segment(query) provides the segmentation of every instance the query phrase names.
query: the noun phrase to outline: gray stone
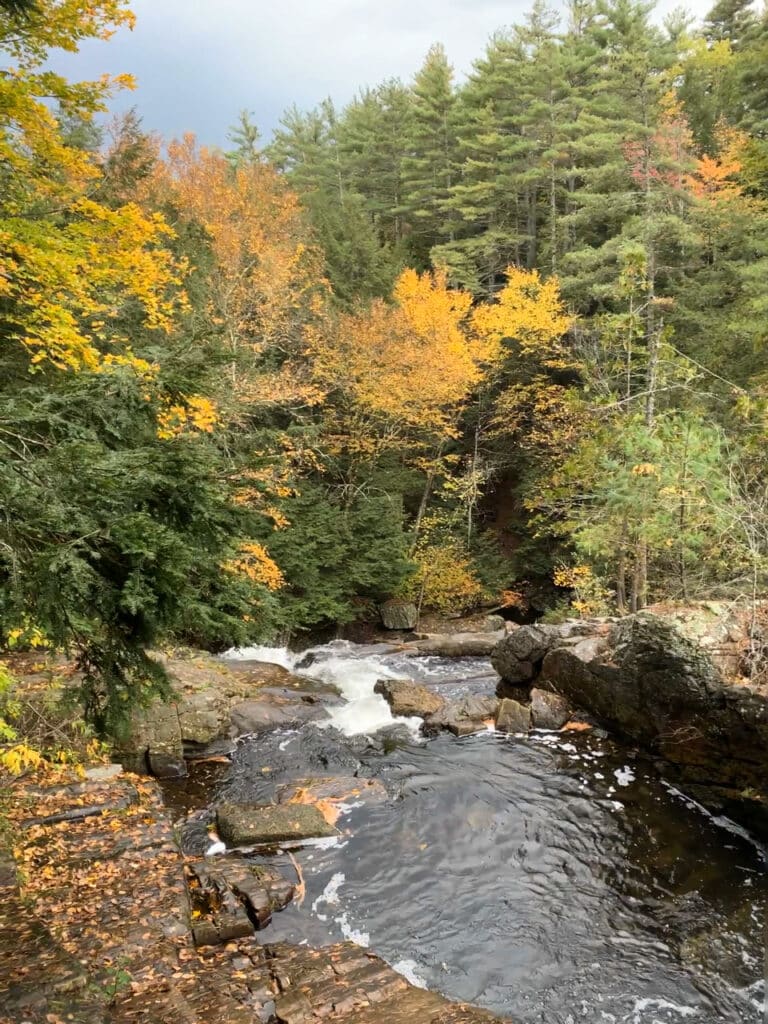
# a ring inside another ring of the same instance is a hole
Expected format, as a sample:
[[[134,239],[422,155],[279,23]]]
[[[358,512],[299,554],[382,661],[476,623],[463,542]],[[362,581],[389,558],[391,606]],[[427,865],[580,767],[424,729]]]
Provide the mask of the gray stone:
[[[503,630],[506,630],[506,620],[500,615],[491,614],[485,617],[482,624],[482,631],[487,632],[496,633]]]
[[[407,717],[420,717],[424,718],[437,712],[444,706],[445,700],[427,687],[408,680],[381,679],[375,685],[374,690],[383,696],[391,708],[393,715]]]
[[[394,630],[413,630],[418,622],[418,609],[413,603],[394,599],[384,602],[380,607],[380,615],[384,628]]]
[[[149,752],[147,756],[150,774],[157,778],[166,779],[184,778],[187,774],[187,766],[183,755],[169,754],[155,750]]]
[[[217,809],[218,830],[222,838],[228,845],[237,847],[246,845],[273,844],[310,838],[337,836],[337,830],[327,822],[317,807],[303,804],[251,805],[222,804]]]
[[[531,708],[511,699],[503,699],[499,706],[496,721],[496,728],[502,732],[515,734],[528,732],[531,724]]]
[[[446,730],[458,736],[465,735],[484,730],[495,721],[500,702],[496,697],[473,695],[454,702],[446,702],[440,710],[425,719],[423,729],[427,735]]]
[[[319,705],[293,701],[270,700],[262,697],[241,702],[232,707],[230,714],[230,736],[235,737],[250,734],[257,734],[279,728],[290,728],[299,726],[311,721],[316,721],[327,717],[327,711]]]
[[[497,646],[502,637],[507,634],[501,632],[495,633],[469,632],[462,633],[430,635],[423,639],[404,645],[401,653],[417,656],[465,657],[489,657]]]
[[[110,781],[119,777],[123,772],[123,765],[112,763],[111,764],[99,765],[85,769],[85,777],[88,781],[101,782]]]
[[[534,678],[547,652],[559,637],[556,627],[548,626],[522,626],[502,638],[491,654],[491,661],[494,668],[503,679],[514,684],[526,682]]]
[[[567,700],[558,694],[535,688],[531,690],[531,709],[533,726],[538,729],[558,730],[570,719],[570,708]]]

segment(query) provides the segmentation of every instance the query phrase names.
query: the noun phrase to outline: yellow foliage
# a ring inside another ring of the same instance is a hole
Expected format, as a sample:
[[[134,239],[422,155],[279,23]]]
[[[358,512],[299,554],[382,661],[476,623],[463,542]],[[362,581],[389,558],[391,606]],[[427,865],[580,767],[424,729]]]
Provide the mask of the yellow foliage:
[[[241,545],[237,558],[223,565],[224,570],[231,573],[245,576],[254,583],[262,585],[271,591],[277,591],[284,585],[285,581],[281,570],[269,555],[265,547],[261,543],[250,542]]]
[[[446,612],[472,608],[478,604],[483,594],[483,588],[472,567],[471,563],[459,542],[452,540],[440,542],[424,542],[418,546],[412,557],[417,567],[415,574],[408,580],[403,590],[403,596],[415,601],[420,605]]]
[[[10,29],[4,18],[0,46],[7,60],[0,81],[0,165],[4,167],[2,211],[0,215],[0,296],[18,307],[12,321],[20,326],[6,332],[6,341],[23,345],[29,352],[32,368],[46,361],[63,370],[98,370],[119,360],[145,374],[148,364],[135,360],[122,324],[125,305],[137,303],[150,329],[166,330],[175,306],[173,295],[179,270],[165,245],[171,232],[159,214],[145,215],[134,203],[112,210],[89,198],[100,172],[97,156],[66,143],[54,112],[56,102],[87,121],[103,109],[111,90],[132,84],[127,76],[70,84],[48,66],[48,50],[56,47],[75,53],[84,38],[108,38],[117,27],[133,24],[133,16],[121,0],[96,0],[92,3],[37,0],[34,16]]]
[[[335,332],[316,332],[307,338],[307,353],[313,361],[315,376],[325,389],[344,392],[353,404],[346,427],[359,454],[373,456],[383,446],[393,447],[401,444],[404,431],[418,431],[434,437],[453,433],[458,410],[480,377],[480,363],[486,352],[472,337],[468,321],[472,301],[470,293],[449,289],[443,271],[421,274],[406,269],[395,284],[393,305],[377,300],[365,311],[340,317]],[[374,430],[369,417],[374,417],[378,425]]]
[[[580,564],[573,566],[560,566],[554,571],[553,580],[556,586],[571,589],[576,592],[571,602],[571,608],[582,618],[607,614],[609,593],[599,578],[595,576],[591,567],[584,564]]]
[[[567,314],[559,292],[559,282],[555,276],[542,280],[538,271],[529,271],[511,265],[506,272],[506,283],[493,302],[478,306],[473,315],[473,325],[479,336],[496,345],[509,338],[518,342],[523,353],[538,356],[546,366],[567,366],[565,350],[561,340],[573,324],[573,318]]]
[[[13,775],[18,775],[30,769],[36,769],[42,766],[44,759],[38,751],[24,743],[20,743],[0,752],[0,766]]]
[[[182,219],[204,227],[216,262],[207,277],[210,299],[209,313],[212,323],[222,330],[233,357],[231,371],[236,397],[242,402],[316,405],[323,397],[302,369],[300,358],[304,326],[315,317],[322,318],[326,309],[318,294],[325,290],[320,253],[307,244],[307,231],[297,195],[289,191],[285,181],[271,166],[259,163],[243,164],[234,169],[222,154],[197,145],[194,136],[189,135],[169,146],[166,162],[159,162],[145,186],[150,203],[172,202]],[[257,360],[272,348],[280,352],[280,371],[264,372]]]
[[[184,405],[178,404],[170,405],[158,414],[158,424],[157,435],[162,440],[170,440],[188,432],[201,432],[212,433],[219,419],[217,408],[211,400],[202,396],[192,396],[184,400]]]

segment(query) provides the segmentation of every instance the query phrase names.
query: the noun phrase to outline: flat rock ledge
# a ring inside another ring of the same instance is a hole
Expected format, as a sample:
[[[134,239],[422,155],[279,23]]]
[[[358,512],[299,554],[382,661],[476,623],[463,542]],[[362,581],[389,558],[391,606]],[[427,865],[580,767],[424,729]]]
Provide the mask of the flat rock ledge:
[[[346,942],[321,949],[261,943],[271,916],[295,897],[297,879],[284,878],[276,869],[238,857],[186,858],[181,854],[156,783],[109,767],[84,779],[70,768],[58,769],[55,778],[30,776],[7,787],[6,809],[13,835],[15,862],[6,851],[0,858],[0,1022],[40,1024],[69,1021],[86,1024],[314,1024],[491,1024],[500,1018],[415,987],[367,950]]]
[[[229,750],[237,736],[263,733],[278,728],[297,728],[309,722],[321,720],[327,716],[326,707],[340,700],[333,687],[295,675],[279,665],[247,660],[222,660],[203,653],[190,651],[161,659],[169,673],[174,689],[173,699],[169,703],[155,702],[150,708],[134,712],[127,735],[116,752],[126,769],[163,778],[183,777],[187,771],[187,760]]]
[[[255,845],[274,845],[284,842],[294,842],[312,838],[329,838],[338,834],[334,826],[327,821],[318,807],[312,804],[286,803],[271,805],[242,805],[226,803],[217,807],[217,825],[222,838],[230,847],[241,847]]]
[[[540,728],[559,728],[572,709],[585,712],[618,734],[660,758],[666,774],[686,785],[686,791],[712,810],[734,817],[762,837],[768,837],[768,689],[766,682],[741,675],[749,640],[742,620],[710,603],[701,608],[655,614],[644,612],[619,619],[569,622],[560,625],[522,626],[501,640],[490,657],[500,678],[497,690],[506,719],[523,732],[524,712],[512,706],[529,707],[531,725]]]

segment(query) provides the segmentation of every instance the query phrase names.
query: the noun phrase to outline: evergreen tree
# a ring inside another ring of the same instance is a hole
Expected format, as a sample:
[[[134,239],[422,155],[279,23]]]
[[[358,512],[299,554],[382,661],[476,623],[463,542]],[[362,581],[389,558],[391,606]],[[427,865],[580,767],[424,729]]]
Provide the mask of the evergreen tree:
[[[430,50],[412,85],[413,97],[407,127],[407,151],[402,160],[403,198],[402,210],[409,226],[408,248],[413,263],[421,269],[428,265],[430,249],[446,234],[444,205],[450,191],[456,158],[456,146],[454,117],[455,101],[452,70],[442,46],[436,45]]]

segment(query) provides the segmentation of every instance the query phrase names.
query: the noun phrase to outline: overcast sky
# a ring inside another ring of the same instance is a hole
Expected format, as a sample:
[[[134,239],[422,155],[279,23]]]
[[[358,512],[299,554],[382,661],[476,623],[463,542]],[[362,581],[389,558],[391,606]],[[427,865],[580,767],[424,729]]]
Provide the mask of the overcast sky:
[[[531,4],[525,0],[258,0],[133,0],[138,25],[133,32],[122,31],[109,42],[87,45],[80,54],[57,59],[55,65],[71,77],[96,77],[103,72],[130,72],[138,78],[138,90],[115,101],[115,110],[136,105],[146,127],[170,138],[192,130],[206,143],[223,145],[240,109],[251,110],[263,136],[268,137],[287,106],[312,107],[328,94],[339,104],[346,103],[361,86],[374,85],[390,76],[409,80],[432,43],[442,41],[458,74],[466,73],[493,31],[519,20]],[[698,16],[710,8],[715,0],[687,0],[685,6]],[[677,6],[676,0],[660,0],[660,12]]]

